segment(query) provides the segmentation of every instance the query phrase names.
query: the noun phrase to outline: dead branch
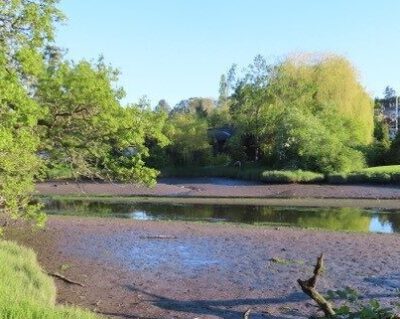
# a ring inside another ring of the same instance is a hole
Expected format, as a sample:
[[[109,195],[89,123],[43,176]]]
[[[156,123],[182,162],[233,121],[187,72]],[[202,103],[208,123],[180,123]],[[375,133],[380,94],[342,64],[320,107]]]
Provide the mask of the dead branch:
[[[68,278],[58,273],[55,273],[47,272],[48,275],[54,277],[63,281],[69,284],[78,285],[82,287],[84,287],[84,285],[82,283],[68,279]]]
[[[331,316],[336,314],[332,306],[315,288],[317,282],[318,276],[322,273],[323,267],[323,253],[318,258],[314,270],[314,275],[309,279],[304,281],[299,279],[298,278],[298,282],[303,292],[313,299],[324,312],[326,316]]]
[[[249,307],[249,309],[245,311],[243,315],[243,319],[250,319],[250,316],[251,310]]]
[[[162,235],[155,235],[153,236],[140,236],[141,239],[174,239],[178,238],[176,236]]]

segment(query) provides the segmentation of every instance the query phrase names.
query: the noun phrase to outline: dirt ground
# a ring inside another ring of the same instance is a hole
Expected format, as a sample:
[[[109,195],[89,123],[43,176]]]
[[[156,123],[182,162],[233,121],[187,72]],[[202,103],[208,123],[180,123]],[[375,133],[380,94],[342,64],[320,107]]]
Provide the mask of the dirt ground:
[[[243,198],[248,197],[273,198],[342,198],[365,199],[400,199],[400,186],[354,185],[334,185],[302,184],[264,184],[226,179],[218,178],[208,178],[182,179],[170,178],[168,179],[161,179],[155,187],[151,188],[139,185],[133,184],[97,183],[93,182],[50,182],[37,184],[36,189],[39,194],[46,195],[74,195],[78,194],[99,195],[138,196],[169,196],[192,197],[239,197]]]
[[[387,304],[399,301],[398,289],[400,285],[400,235],[343,233],[281,228],[267,228],[219,224],[141,221],[99,218],[56,217],[49,217],[47,229],[33,233],[25,228],[14,227],[6,236],[33,248],[38,253],[39,261],[46,270],[59,272],[71,279],[84,283],[85,287],[67,284],[56,279],[59,303],[78,305],[111,317],[122,318],[220,318],[231,319],[240,318],[245,309],[252,308],[253,312],[252,318],[296,318],[307,317],[316,312],[314,305],[300,290],[296,282],[297,278],[305,279],[311,276],[316,257],[323,251],[326,256],[326,270],[318,285],[321,292],[350,286],[369,298],[376,298]]]

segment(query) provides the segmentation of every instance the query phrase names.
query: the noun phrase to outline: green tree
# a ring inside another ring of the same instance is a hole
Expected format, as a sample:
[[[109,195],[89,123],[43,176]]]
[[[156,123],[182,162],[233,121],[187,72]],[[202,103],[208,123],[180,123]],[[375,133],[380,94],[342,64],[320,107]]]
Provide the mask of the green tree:
[[[155,112],[160,111],[164,112],[168,114],[171,110],[171,108],[167,101],[165,99],[161,99],[155,107]]]
[[[43,112],[38,104],[31,96],[43,66],[42,52],[47,45],[52,42],[54,35],[54,23],[62,19],[62,14],[56,7],[57,1],[47,0],[11,0],[0,3],[0,143],[0,201],[3,211],[14,217],[34,217],[39,222],[43,221],[44,215],[39,213],[38,205],[33,205],[30,195],[33,190],[33,185],[34,178],[40,166],[40,161],[36,154],[39,141],[36,130],[37,118]]]
[[[145,167],[144,159],[148,154],[148,150],[145,144],[146,138],[150,137],[164,144],[165,138],[158,129],[157,122],[148,114],[151,114],[145,100],[141,103],[123,108],[119,102],[124,95],[124,91],[116,85],[118,78],[118,71],[106,65],[101,57],[95,65],[84,60],[77,63],[71,62],[49,60],[45,72],[38,82],[35,98],[42,105],[46,106],[47,114],[40,120],[42,141],[42,150],[50,155],[47,162],[49,166],[55,166],[68,167],[76,178],[93,178],[105,180],[134,181],[149,183],[154,183],[157,172],[153,169]]]
[[[169,120],[171,124],[171,128],[168,134],[171,144],[168,148],[168,152],[172,163],[175,165],[201,165],[208,164],[212,152],[207,133],[207,123],[204,119],[198,118],[195,114],[185,113],[175,113]]]
[[[206,118],[212,111],[215,107],[215,101],[209,98],[193,97],[192,98],[186,99],[181,101],[176,105],[172,111],[172,113],[188,113],[195,114],[199,117],[202,118]]]
[[[247,152],[256,161],[262,156],[267,163],[280,167],[311,169],[324,172],[337,171],[346,171],[362,167],[364,163],[361,147],[368,145],[372,141],[373,119],[373,106],[370,98],[358,81],[355,71],[348,61],[339,56],[326,56],[318,57],[313,56],[305,58],[290,58],[275,65],[268,65],[262,57],[257,57],[243,76],[236,81],[231,108],[232,117],[251,153]]]

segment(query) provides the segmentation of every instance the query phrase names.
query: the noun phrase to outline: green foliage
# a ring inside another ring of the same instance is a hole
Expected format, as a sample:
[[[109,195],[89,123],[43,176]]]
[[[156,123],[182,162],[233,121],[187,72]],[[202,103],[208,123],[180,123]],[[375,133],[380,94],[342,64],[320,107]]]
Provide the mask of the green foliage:
[[[328,182],[335,184],[358,183],[374,183],[381,184],[394,183],[396,184],[400,183],[400,165],[394,165],[390,166],[386,166],[372,167],[348,173],[335,173],[329,174],[327,178]]]
[[[392,164],[400,164],[400,134],[398,133],[395,138],[392,142],[388,151],[387,162],[387,163]]]
[[[324,181],[325,178],[323,174],[308,171],[297,170],[293,171],[262,171],[260,180],[264,182],[275,183],[316,183]]]
[[[323,172],[348,171],[361,168],[364,164],[363,154],[358,148],[371,142],[373,125],[373,108],[372,101],[359,83],[355,71],[346,59],[336,56],[318,57],[313,56],[303,59],[288,59],[282,63],[269,66],[262,57],[257,57],[245,75],[236,82],[232,99],[231,112],[234,123],[239,129],[239,134],[247,137],[247,155],[256,161],[263,157],[266,162],[277,167],[294,169],[298,168]]]
[[[50,60],[45,74],[40,78],[35,98],[43,105],[47,105],[47,114],[40,120],[42,141],[42,150],[50,155],[47,160],[48,166],[69,167],[75,178],[91,178],[111,180],[144,182],[149,184],[153,183],[157,174],[155,170],[145,167],[144,159],[148,154],[148,150],[145,145],[146,139],[151,139],[156,143],[166,143],[166,138],[162,135],[158,119],[164,119],[161,115],[157,117],[145,107],[132,105],[124,108],[120,106],[120,100],[124,95],[123,90],[114,86],[118,78],[118,71],[108,66],[101,59],[95,64],[84,61],[78,63],[62,62]]]
[[[34,177],[40,166],[40,160],[36,157],[36,153],[39,141],[36,131],[36,123],[42,111],[39,105],[31,98],[37,79],[42,69],[43,61],[41,51],[53,40],[53,23],[63,18],[55,5],[57,1],[49,0],[14,0],[10,1],[3,1],[0,6],[0,111],[0,182],[0,204],[4,211],[13,217],[35,217],[40,224],[45,219],[39,212],[39,207],[31,204],[30,194],[33,189],[33,183]]]
[[[207,98],[193,97],[179,102],[172,111],[173,114],[180,113],[188,113],[194,115],[195,115],[200,118],[205,118],[211,113],[215,106],[215,101],[209,98]]]
[[[387,164],[391,163],[389,150],[390,150],[391,143],[389,135],[389,128],[388,126],[381,117],[375,116],[374,119],[374,139],[373,143],[366,148],[366,154],[367,162],[369,166],[378,166]]]
[[[171,142],[168,152],[173,165],[205,165],[210,162],[211,154],[211,146],[208,139],[207,130],[208,126],[206,121],[190,113],[175,113],[169,120],[170,125],[171,123],[170,131],[166,133]]]
[[[34,253],[30,250],[17,245],[11,242],[0,241],[0,278],[2,278],[0,285],[0,314],[1,318],[14,319],[76,319],[94,319],[99,317],[90,313],[76,308],[64,307],[55,307],[56,290],[54,283],[51,278],[44,273],[38,264]]]
[[[352,318],[365,319],[393,319],[397,317],[397,316],[393,309],[389,308],[382,307],[378,300],[373,299],[366,302],[361,301],[360,295],[357,291],[350,287],[346,287],[346,288],[342,290],[328,291],[327,299],[333,299],[338,298],[346,300],[339,308],[335,309],[336,315],[332,318],[354,319]]]

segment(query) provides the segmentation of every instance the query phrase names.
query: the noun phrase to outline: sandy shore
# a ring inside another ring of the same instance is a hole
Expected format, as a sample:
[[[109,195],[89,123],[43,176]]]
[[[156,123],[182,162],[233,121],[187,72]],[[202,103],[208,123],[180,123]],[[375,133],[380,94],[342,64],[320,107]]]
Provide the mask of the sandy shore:
[[[310,276],[316,256],[322,252],[326,253],[326,270],[319,284],[320,291],[324,293],[329,289],[338,289],[350,286],[371,298],[376,298],[386,304],[399,300],[396,289],[400,286],[398,265],[400,261],[400,235],[341,233],[281,228],[246,227],[242,226],[177,222],[143,222],[130,220],[68,217],[50,217],[46,231],[33,232],[15,228],[7,236],[33,248],[38,252],[40,262],[46,270],[60,272],[72,279],[83,283],[85,288],[57,281],[58,291],[58,303],[82,306],[106,315],[119,318],[214,318],[239,319],[244,309],[253,308],[253,318],[304,318],[316,312],[314,305],[299,289],[296,282],[298,278],[306,279]]]
[[[214,178],[180,179],[174,179],[161,179],[155,187],[151,188],[135,184],[98,183],[92,182],[50,182],[37,184],[36,189],[39,194],[46,195],[80,195],[84,194],[91,195],[136,196],[152,196],[199,197],[206,197],[275,198],[339,198],[362,199],[400,199],[400,186],[354,185],[340,185],[276,184],[272,185],[226,179]]]

